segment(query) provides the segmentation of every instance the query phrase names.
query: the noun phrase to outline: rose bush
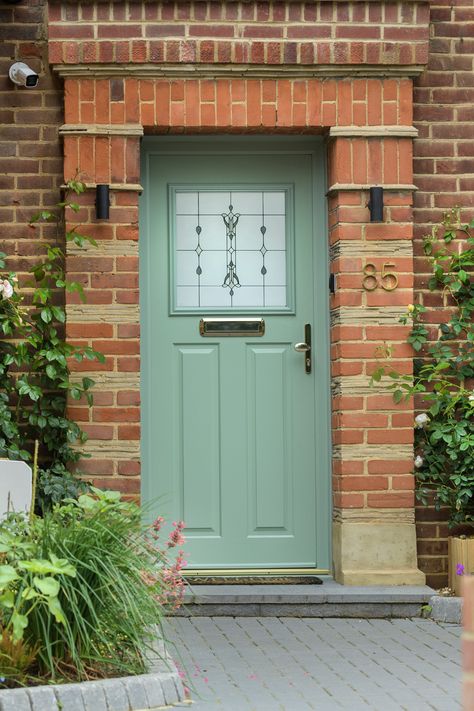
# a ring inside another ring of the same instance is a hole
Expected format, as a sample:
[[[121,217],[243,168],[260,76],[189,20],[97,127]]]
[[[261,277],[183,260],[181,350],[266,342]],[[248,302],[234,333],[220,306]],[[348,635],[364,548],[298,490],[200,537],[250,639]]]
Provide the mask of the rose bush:
[[[443,305],[440,311],[441,318],[435,339],[424,319],[427,309],[423,304],[410,305],[406,314],[399,320],[404,324],[412,324],[408,341],[419,356],[415,359],[414,376],[403,375],[385,366],[376,369],[371,382],[378,382],[385,376],[391,379],[390,389],[396,402],[418,395],[423,411],[415,417],[415,473],[417,481],[417,496],[425,505],[433,495],[436,508],[448,506],[450,527],[474,523],[474,282],[474,224],[461,224],[459,209],[446,212],[442,226],[434,228],[424,241],[424,252],[431,259],[433,274],[429,281],[429,289],[441,291]]]

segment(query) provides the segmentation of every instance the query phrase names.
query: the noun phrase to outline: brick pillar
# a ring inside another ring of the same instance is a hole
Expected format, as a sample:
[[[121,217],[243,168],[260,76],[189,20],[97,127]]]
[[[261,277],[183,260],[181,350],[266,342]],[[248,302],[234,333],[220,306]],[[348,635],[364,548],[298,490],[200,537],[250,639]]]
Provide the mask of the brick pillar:
[[[390,395],[369,385],[370,375],[377,366],[376,353],[378,347],[390,347],[393,359],[391,366],[402,373],[412,372],[412,352],[406,343],[407,329],[398,323],[398,318],[413,300],[412,227],[412,168],[411,81],[401,81],[396,88],[391,81],[382,85],[368,81],[368,106],[379,122],[384,108],[381,98],[398,94],[398,106],[404,113],[403,126],[389,128],[384,126],[361,128],[339,126],[330,132],[329,159],[330,188],[329,215],[332,271],[336,276],[337,289],[331,304],[331,349],[333,388],[333,480],[334,502],[333,533],[333,560],[336,579],[346,584],[422,584],[425,576],[417,569],[414,515],[413,441],[413,402],[394,404]],[[384,222],[371,224],[367,205],[370,185],[384,185]]]
[[[69,245],[67,262],[68,278],[82,282],[87,300],[84,305],[76,293],[67,297],[67,338],[73,342],[91,346],[105,355],[105,363],[86,361],[72,366],[80,378],[86,370],[96,383],[93,408],[81,403],[70,406],[70,415],[79,422],[89,437],[86,447],[89,458],[81,461],[80,470],[94,477],[95,486],[117,489],[129,495],[140,494],[140,368],[138,262],[139,137],[142,133],[142,127],[125,123],[133,117],[123,107],[123,89],[116,94],[121,100],[114,103],[114,84],[107,81],[86,81],[66,80],[66,116],[71,123],[64,130],[65,180],[78,176],[89,186],[81,200],[81,212],[69,216],[70,220],[85,226],[80,229],[95,239],[98,245],[79,248]],[[95,186],[98,182],[109,184],[111,197],[110,220],[98,221],[95,216]],[[115,115],[123,124],[119,127],[107,122]]]

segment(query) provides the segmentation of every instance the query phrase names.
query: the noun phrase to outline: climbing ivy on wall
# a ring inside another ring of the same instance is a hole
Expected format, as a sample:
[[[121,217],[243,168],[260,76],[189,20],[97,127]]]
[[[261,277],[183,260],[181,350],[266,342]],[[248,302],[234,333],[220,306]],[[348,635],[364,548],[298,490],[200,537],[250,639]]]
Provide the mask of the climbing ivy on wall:
[[[469,224],[462,224],[459,209],[455,208],[445,213],[442,224],[434,227],[424,240],[424,253],[431,260],[432,272],[428,284],[430,291],[441,293],[443,306],[437,310],[441,316],[435,327],[436,336],[433,340],[433,330],[425,316],[430,309],[420,304],[409,305],[407,313],[400,319],[401,323],[412,325],[408,340],[416,353],[414,375],[403,375],[385,366],[379,367],[372,376],[372,382],[378,382],[385,376],[392,380],[388,386],[396,403],[416,395],[421,397],[422,410],[415,418],[415,452],[414,467],[417,483],[417,497],[426,505],[433,495],[436,508],[448,507],[450,527],[462,524],[474,524],[474,240],[474,220]]]
[[[80,445],[85,442],[86,436],[77,423],[69,418],[67,412],[67,399],[78,400],[84,397],[91,406],[93,381],[89,377],[71,378],[70,360],[97,359],[102,362],[103,356],[91,348],[74,346],[66,342],[64,333],[65,311],[61,302],[63,292],[77,292],[84,301],[82,284],[66,279],[64,239],[81,248],[85,243],[95,244],[92,239],[79,234],[78,226],[65,230],[65,213],[66,207],[77,213],[80,207],[69,196],[82,193],[86,187],[80,181],[69,181],[64,199],[52,211],[44,210],[35,215],[30,223],[33,230],[42,223],[54,224],[56,236],[54,243],[45,245],[43,257],[37,260],[30,270],[30,279],[20,288],[15,272],[5,272],[8,256],[0,252],[0,298],[0,393],[0,457],[32,461],[35,440],[39,442],[40,464],[38,494],[40,507],[45,507],[68,496],[75,496],[86,485],[69,471],[69,467],[81,457]]]

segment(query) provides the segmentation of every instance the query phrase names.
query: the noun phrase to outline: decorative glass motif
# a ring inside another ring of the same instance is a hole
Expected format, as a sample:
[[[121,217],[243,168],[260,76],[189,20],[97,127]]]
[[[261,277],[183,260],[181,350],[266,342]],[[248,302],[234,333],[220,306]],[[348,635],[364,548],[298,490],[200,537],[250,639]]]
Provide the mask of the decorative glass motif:
[[[205,308],[211,310],[288,309],[287,273],[286,194],[285,189],[273,190],[252,189],[238,190],[192,190],[177,187],[174,192],[175,228],[174,234],[175,266],[175,307],[179,310]]]
[[[227,272],[222,286],[229,289],[229,293],[231,297],[234,295],[234,288],[240,288],[240,282],[237,275],[236,266],[237,257],[236,252],[237,248],[236,229],[240,214],[233,213],[233,206],[229,204],[229,212],[226,214],[222,214],[226,229],[226,248],[228,256]]]

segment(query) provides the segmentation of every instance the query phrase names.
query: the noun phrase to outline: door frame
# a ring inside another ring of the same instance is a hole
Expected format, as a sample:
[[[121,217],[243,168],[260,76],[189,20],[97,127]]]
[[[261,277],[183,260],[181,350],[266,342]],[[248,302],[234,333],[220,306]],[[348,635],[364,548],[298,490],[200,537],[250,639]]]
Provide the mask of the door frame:
[[[313,267],[313,303],[315,319],[322,327],[322,334],[314,327],[315,341],[323,335],[323,344],[315,349],[315,375],[314,379],[315,419],[314,445],[317,455],[315,459],[320,465],[319,471],[326,473],[319,476],[315,473],[316,540],[315,544],[317,565],[311,572],[330,573],[332,568],[331,539],[332,504],[330,367],[329,304],[329,260],[326,192],[326,154],[324,138],[320,136],[266,135],[206,135],[197,136],[144,136],[141,147],[141,183],[144,189],[139,201],[139,225],[140,235],[139,246],[140,262],[139,279],[140,283],[141,363],[140,385],[141,389],[141,455],[142,465],[141,488],[142,499],[148,503],[151,499],[150,472],[154,461],[153,440],[149,430],[150,412],[155,403],[147,385],[147,376],[152,366],[151,350],[147,326],[151,317],[150,307],[148,270],[143,266],[149,264],[148,249],[150,234],[149,212],[150,208],[148,159],[150,155],[190,152],[197,154],[219,154],[224,150],[241,154],[244,150],[250,153],[270,154],[302,153],[311,155],[312,164],[313,206],[313,238],[315,245]],[[251,574],[268,573],[270,569],[233,570],[233,574]],[[309,572],[296,569],[286,570],[273,568],[280,573],[291,572]],[[201,570],[192,573],[204,575],[210,572]],[[217,575],[223,571],[213,569],[212,574]],[[298,248],[296,234],[295,249]]]

